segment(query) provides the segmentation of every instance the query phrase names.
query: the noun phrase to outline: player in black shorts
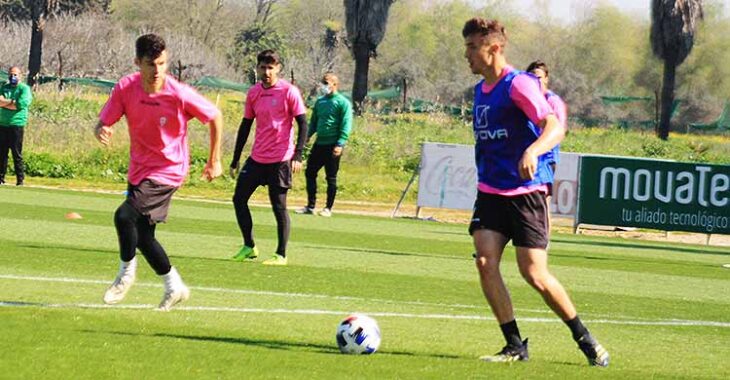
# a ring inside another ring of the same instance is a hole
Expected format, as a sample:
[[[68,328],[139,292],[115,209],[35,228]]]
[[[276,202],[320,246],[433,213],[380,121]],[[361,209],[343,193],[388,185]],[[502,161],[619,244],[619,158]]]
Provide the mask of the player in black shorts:
[[[251,260],[259,256],[253,235],[253,223],[248,203],[251,196],[259,186],[268,186],[269,197],[276,220],[278,243],[276,251],[272,258],[262,262],[266,265],[287,265],[286,248],[290,230],[290,220],[287,210],[286,201],[287,191],[291,188],[292,172],[300,172],[302,165],[302,153],[307,134],[306,111],[302,97],[298,89],[286,81],[277,77],[282,65],[278,54],[270,49],[260,53],[257,58],[257,73],[261,81],[249,90],[246,97],[244,116],[238,132],[234,154],[230,169],[232,178],[236,176],[238,170],[240,157],[249,135],[254,119],[256,120],[255,139],[251,154],[238,176],[233,202],[239,227],[243,238],[243,244],[233,259],[237,261]],[[298,125],[297,144],[293,143],[294,136],[293,125],[295,119]]]
[[[124,115],[127,121],[130,139],[130,161],[128,179],[127,200],[115,211],[114,220],[119,242],[121,260],[118,275],[104,295],[104,302],[111,305],[121,302],[135,281],[137,264],[136,251],[140,251],[153,269],[164,281],[165,290],[159,309],[165,311],[189,297],[189,290],[182,280],[176,268],[172,266],[167,254],[155,236],[157,224],[165,221],[172,196],[184,181],[188,173],[189,161],[189,149],[187,143],[187,122],[192,116],[209,125],[211,137],[209,158],[203,172],[203,178],[210,181],[221,175],[220,146],[223,123],[221,113],[212,103],[189,87],[166,75],[167,65],[167,53],[164,40],[157,35],[149,34],[137,38],[135,63],[139,66],[139,72],[126,76],[118,82],[101,112],[95,131],[96,138],[105,146],[110,143],[113,132],[112,126]]]
[[[485,78],[475,86],[473,122],[479,191],[472,220],[469,228],[477,252],[476,263],[483,292],[502,331],[506,344],[500,352],[480,358],[489,362],[511,362],[528,360],[527,339],[522,339],[516,321],[510,296],[500,271],[500,263],[507,243],[511,240],[516,249],[516,258],[521,275],[540,294],[547,305],[566,323],[579,347],[591,365],[608,366],[609,353],[596,342],[581,321],[569,296],[561,284],[548,270],[547,259],[548,232],[546,195],[553,176],[546,153],[562,140],[564,131],[541,92],[537,79],[532,75],[516,70],[507,64],[504,49],[507,43],[505,28],[497,21],[477,17],[467,21],[462,32],[465,42],[465,56],[473,73]]]

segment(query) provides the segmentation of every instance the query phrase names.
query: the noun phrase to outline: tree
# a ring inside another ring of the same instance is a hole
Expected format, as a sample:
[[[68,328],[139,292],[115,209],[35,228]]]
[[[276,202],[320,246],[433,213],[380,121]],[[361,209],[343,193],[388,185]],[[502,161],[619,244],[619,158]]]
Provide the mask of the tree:
[[[363,102],[368,91],[368,76],[370,57],[377,57],[377,48],[384,36],[390,7],[395,0],[344,0],[348,41],[355,60],[355,71],[352,97],[356,113],[362,113]]]
[[[235,37],[233,50],[228,53],[228,61],[234,67],[245,74],[251,84],[255,84],[257,79],[255,71],[257,56],[261,51],[268,49],[273,49],[284,59],[287,55],[287,45],[283,36],[276,31],[262,24],[255,24],[252,26],[241,30]]]
[[[265,24],[268,20],[271,15],[272,11],[272,7],[279,1],[277,0],[256,0],[256,16],[253,23]]]
[[[702,0],[652,0],[652,21],[650,37],[653,53],[664,62],[664,67],[661,98],[661,113],[660,120],[657,130],[657,137],[667,141],[669,133],[671,113],[674,99],[676,69],[685,60],[692,50],[699,19],[703,17]]]
[[[341,80],[346,76],[348,80],[347,85],[342,82],[340,88],[349,88],[349,66],[345,67],[342,63],[350,64],[345,48],[344,8],[340,2],[333,6],[333,0],[287,0],[286,4],[276,15],[276,30],[287,38],[288,51],[287,58],[288,72],[295,71],[297,85],[306,96],[314,96],[324,73],[332,71],[336,71]]]
[[[79,14],[91,10],[96,9],[108,11],[109,7],[110,1],[106,0],[2,0],[0,3],[0,17],[3,21],[16,20],[30,20],[32,26],[28,65],[29,73],[27,77],[28,84],[32,86],[36,83],[41,67],[42,59],[43,35],[47,20],[52,17],[62,13],[68,13]]]

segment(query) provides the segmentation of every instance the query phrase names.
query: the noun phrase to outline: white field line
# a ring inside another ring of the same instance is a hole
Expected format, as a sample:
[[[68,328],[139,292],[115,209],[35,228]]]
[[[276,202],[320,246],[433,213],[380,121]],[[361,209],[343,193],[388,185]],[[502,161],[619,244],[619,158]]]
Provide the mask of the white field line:
[[[351,314],[351,311],[308,309],[253,308],[220,307],[204,306],[177,306],[175,310],[197,312],[201,311],[247,313],[281,314],[316,315],[332,315],[341,316]],[[730,323],[709,321],[675,320],[639,321],[596,319],[585,321],[596,324],[652,326],[677,326],[700,327],[715,327],[730,328]],[[0,301],[0,307],[34,307],[57,308],[106,309],[122,309],[141,310],[154,309],[155,305],[147,304],[117,305],[113,306],[98,304],[88,304],[84,303],[72,304],[50,304],[38,303],[4,302]],[[381,312],[365,312],[364,314],[376,317],[386,317],[416,319],[472,320],[492,320],[492,318],[478,315],[425,314]],[[520,318],[520,322],[537,323],[563,323],[558,318],[542,318],[526,317]]]
[[[286,292],[264,291],[257,290],[194,286],[188,286],[192,290],[205,291],[223,293],[254,295],[275,296],[289,298],[332,299],[332,300],[369,302],[410,305],[419,306],[431,306],[449,308],[477,309],[484,310],[487,306],[456,304],[433,303],[429,302],[392,300],[367,298],[351,296],[338,296],[321,294]],[[100,280],[82,279],[62,277],[51,277],[29,276],[0,274],[0,279],[51,282],[96,284],[109,285],[112,280]],[[519,309],[518,311],[537,313],[541,313],[552,314],[551,310],[543,309]],[[135,286],[161,288],[163,284],[135,282]]]
[[[473,305],[446,304],[410,301],[402,301],[343,296],[335,296],[319,294],[295,293],[209,287],[201,287],[189,286],[193,290],[225,293],[276,296],[288,298],[307,298],[373,302],[454,308],[483,309],[487,308]],[[609,318],[587,319],[586,322],[603,324],[651,326],[688,326],[721,327],[730,328],[730,322],[706,321],[674,319],[646,319],[622,316],[605,316]],[[354,311],[319,310],[315,309],[248,308],[204,306],[179,306],[176,310],[251,313],[263,313],[321,315],[351,315]],[[156,306],[141,304],[119,305],[88,304],[84,303],[70,304],[58,304],[7,302],[0,301],[0,307],[36,306],[54,308],[79,308],[102,309],[110,308],[133,309],[150,309]],[[425,319],[480,320],[493,320],[493,318],[481,315],[429,314],[378,312],[366,312],[367,315],[382,317],[418,318]],[[108,285],[109,281],[60,277],[49,277],[10,275],[0,274],[0,279],[70,283],[97,284]],[[563,323],[558,318],[549,318],[520,317],[520,321],[539,323]],[[135,283],[136,286],[162,288],[162,284],[140,283]],[[543,310],[519,309],[515,311],[532,312],[546,312]]]

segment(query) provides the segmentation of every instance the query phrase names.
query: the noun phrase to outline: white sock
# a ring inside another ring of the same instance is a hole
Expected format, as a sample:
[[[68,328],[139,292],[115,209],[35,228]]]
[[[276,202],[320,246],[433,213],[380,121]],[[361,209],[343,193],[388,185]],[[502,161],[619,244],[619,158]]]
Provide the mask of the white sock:
[[[175,267],[171,267],[170,271],[166,274],[161,276],[163,279],[166,290],[178,289],[184,286],[183,282],[180,276]]]
[[[120,260],[119,270],[119,274],[122,275],[128,274],[135,275],[137,266],[137,261],[135,256],[134,258],[127,262]]]

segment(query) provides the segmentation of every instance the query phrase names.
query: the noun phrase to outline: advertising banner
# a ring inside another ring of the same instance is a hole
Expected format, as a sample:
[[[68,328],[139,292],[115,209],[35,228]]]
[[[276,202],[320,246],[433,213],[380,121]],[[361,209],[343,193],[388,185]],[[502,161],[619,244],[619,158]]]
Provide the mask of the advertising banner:
[[[472,210],[477,192],[477,185],[476,170],[473,145],[425,143],[422,146],[418,196],[418,207],[425,207],[457,209]]]
[[[724,165],[694,164],[668,161],[597,156],[583,156],[581,160],[578,214],[578,223],[646,228],[670,231],[682,231],[712,234],[730,234],[730,166]]]
[[[557,216],[574,218],[576,212],[578,197],[579,164],[581,155],[576,153],[561,152],[554,179],[553,192],[550,202],[550,210],[552,215]]]
[[[471,210],[477,195],[477,177],[474,154],[474,145],[430,143],[424,143],[422,147],[418,197],[418,207],[445,208]],[[563,152],[560,156],[560,160],[555,177],[551,202],[551,212],[555,215],[569,217],[574,217],[577,206],[578,192],[578,173],[580,154]]]

